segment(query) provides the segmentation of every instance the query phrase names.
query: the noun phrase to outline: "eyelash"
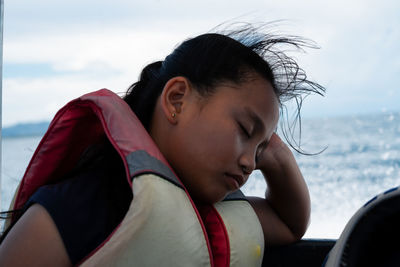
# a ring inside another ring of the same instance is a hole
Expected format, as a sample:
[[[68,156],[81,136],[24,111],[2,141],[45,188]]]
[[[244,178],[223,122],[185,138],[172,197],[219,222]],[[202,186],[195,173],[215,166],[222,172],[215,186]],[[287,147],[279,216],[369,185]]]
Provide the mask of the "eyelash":
[[[247,138],[251,138],[251,135],[250,134],[244,126],[240,123],[239,122],[239,126],[241,130],[246,136]]]

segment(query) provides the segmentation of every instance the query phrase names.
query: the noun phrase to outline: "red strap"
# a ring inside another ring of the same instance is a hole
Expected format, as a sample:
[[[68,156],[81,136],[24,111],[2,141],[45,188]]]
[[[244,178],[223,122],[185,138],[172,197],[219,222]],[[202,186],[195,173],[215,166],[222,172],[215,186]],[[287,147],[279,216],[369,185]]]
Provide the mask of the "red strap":
[[[229,267],[230,261],[230,250],[229,239],[228,234],[223,221],[219,214],[213,206],[202,206],[198,208],[204,223],[209,239],[210,243],[215,267]]]

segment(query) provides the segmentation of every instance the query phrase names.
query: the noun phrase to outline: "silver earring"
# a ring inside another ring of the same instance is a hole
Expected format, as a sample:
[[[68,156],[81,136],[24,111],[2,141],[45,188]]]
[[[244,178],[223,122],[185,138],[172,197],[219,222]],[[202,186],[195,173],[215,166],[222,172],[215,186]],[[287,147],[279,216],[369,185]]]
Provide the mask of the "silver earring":
[[[174,118],[176,117],[176,113],[172,113],[171,115],[173,119]]]

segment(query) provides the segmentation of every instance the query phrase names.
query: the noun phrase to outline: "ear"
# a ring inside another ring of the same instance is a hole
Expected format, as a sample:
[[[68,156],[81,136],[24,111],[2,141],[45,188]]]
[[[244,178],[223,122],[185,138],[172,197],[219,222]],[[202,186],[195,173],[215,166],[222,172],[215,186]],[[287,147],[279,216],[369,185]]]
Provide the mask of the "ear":
[[[186,77],[178,76],[170,79],[165,85],[163,89],[162,93],[160,97],[162,110],[168,121],[176,125],[180,112],[181,113],[186,103],[188,96],[192,93],[192,89],[189,81]]]

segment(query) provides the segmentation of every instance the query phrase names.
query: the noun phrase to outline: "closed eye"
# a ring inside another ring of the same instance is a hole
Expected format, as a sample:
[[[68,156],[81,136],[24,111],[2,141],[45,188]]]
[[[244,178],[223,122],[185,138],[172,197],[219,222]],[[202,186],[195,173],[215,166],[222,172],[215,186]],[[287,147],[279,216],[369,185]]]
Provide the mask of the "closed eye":
[[[242,125],[244,124],[238,123],[241,130],[245,135],[247,138],[251,138],[251,136],[247,129]]]

